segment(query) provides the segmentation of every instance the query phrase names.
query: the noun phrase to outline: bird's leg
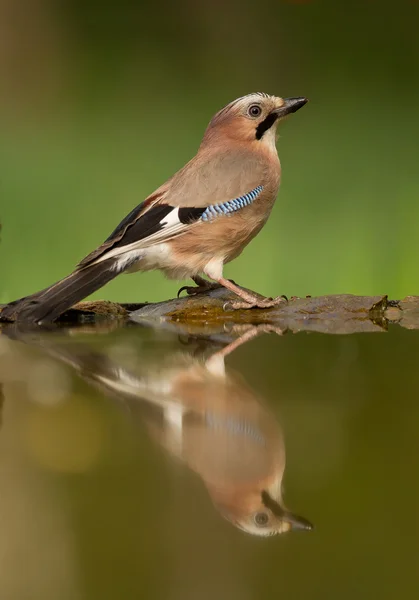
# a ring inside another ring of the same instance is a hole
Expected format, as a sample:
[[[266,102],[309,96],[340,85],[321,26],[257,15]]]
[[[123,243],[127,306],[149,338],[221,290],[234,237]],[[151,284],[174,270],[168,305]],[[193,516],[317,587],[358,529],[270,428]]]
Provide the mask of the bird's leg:
[[[225,373],[224,359],[236,349],[262,333],[274,333],[278,335],[283,335],[286,331],[277,326],[265,324],[245,326],[244,327],[244,332],[222,349],[216,352],[209,357],[206,362],[206,368],[214,374],[223,376]],[[232,331],[240,331],[244,326],[237,326]]]
[[[227,289],[233,292],[240,297],[243,301],[230,302],[225,303],[234,310],[240,309],[259,308],[268,308],[276,306],[282,303],[286,303],[288,299],[284,296],[280,296],[275,298],[263,298],[253,293],[238,286],[233,282],[222,277],[221,277],[216,281]]]
[[[287,331],[280,328],[281,327],[268,324],[260,324],[254,325],[237,326],[233,328],[233,332],[237,332],[244,331],[238,337],[222,349],[212,355],[209,360],[214,356],[222,356],[225,358],[239,347],[243,345],[255,337],[265,333],[274,333],[281,336]]]
[[[177,296],[179,297],[182,291],[186,291],[187,295],[195,295],[201,293],[207,292],[214,289],[218,289],[223,286],[221,283],[211,282],[205,279],[198,275],[195,275],[190,278],[196,283],[196,286],[184,286],[179,289]]]

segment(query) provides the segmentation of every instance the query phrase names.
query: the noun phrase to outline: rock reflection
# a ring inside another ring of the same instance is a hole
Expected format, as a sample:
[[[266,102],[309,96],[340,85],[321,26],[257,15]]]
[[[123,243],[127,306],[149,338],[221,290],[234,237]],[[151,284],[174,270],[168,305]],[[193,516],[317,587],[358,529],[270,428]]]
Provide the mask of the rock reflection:
[[[260,332],[256,327],[251,327],[244,335],[207,357],[176,350],[163,360],[160,355],[155,360],[142,356],[134,368],[115,358],[115,352],[99,352],[86,344],[56,343],[51,335],[45,336],[39,344],[51,355],[74,368],[83,379],[129,405],[132,415],[139,415],[153,440],[186,465],[201,478],[217,511],[235,526],[253,535],[269,536],[293,530],[311,529],[312,525],[304,518],[296,515],[285,508],[282,497],[282,482],[285,466],[285,451],[283,434],[274,416],[265,404],[240,376],[225,368],[225,357]]]

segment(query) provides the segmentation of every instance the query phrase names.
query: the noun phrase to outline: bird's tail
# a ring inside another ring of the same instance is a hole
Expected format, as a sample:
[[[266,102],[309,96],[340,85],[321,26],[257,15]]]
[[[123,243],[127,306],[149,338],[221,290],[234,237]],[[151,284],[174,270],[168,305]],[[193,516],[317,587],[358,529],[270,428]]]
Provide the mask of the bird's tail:
[[[115,259],[111,258],[76,270],[68,276],[47,288],[29,296],[17,300],[6,305],[0,312],[0,321],[16,321],[29,323],[52,322],[73,305],[97,290],[118,275],[121,271],[115,268]]]

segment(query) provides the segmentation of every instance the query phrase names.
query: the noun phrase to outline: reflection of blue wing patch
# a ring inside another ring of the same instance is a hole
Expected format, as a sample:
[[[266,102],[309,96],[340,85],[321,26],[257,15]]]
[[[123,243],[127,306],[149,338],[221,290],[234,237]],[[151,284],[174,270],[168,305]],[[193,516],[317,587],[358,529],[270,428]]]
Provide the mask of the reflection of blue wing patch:
[[[206,413],[206,424],[213,429],[222,429],[233,435],[243,436],[251,439],[261,445],[265,445],[265,440],[263,434],[251,423],[234,419],[230,417],[224,418],[218,416],[211,413]]]
[[[216,205],[211,205],[206,208],[201,217],[202,221],[208,221],[218,216],[231,214],[253,203],[263,190],[263,186],[258,186],[248,193],[235,199]]]

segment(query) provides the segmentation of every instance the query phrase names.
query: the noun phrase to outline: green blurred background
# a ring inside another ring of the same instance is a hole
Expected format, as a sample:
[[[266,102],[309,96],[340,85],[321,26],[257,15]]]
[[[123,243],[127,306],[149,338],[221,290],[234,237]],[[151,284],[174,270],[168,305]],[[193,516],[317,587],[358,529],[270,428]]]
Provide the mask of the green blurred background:
[[[0,254],[0,303],[37,290],[66,275],[83,256],[104,240],[120,220],[195,153],[206,125],[214,112],[236,97],[257,90],[284,96],[308,96],[312,102],[283,126],[278,146],[284,172],[279,199],[268,225],[241,257],[227,267],[227,276],[269,295],[284,293],[290,295],[345,293],[404,295],[419,293],[417,266],[419,250],[419,175],[417,166],[419,78],[418,3],[412,0],[389,1],[267,0],[256,3],[250,0],[176,0],[171,2],[20,0],[0,0],[0,220],[2,227]],[[157,273],[118,278],[95,296],[122,301],[156,300],[173,296],[179,286]]]

